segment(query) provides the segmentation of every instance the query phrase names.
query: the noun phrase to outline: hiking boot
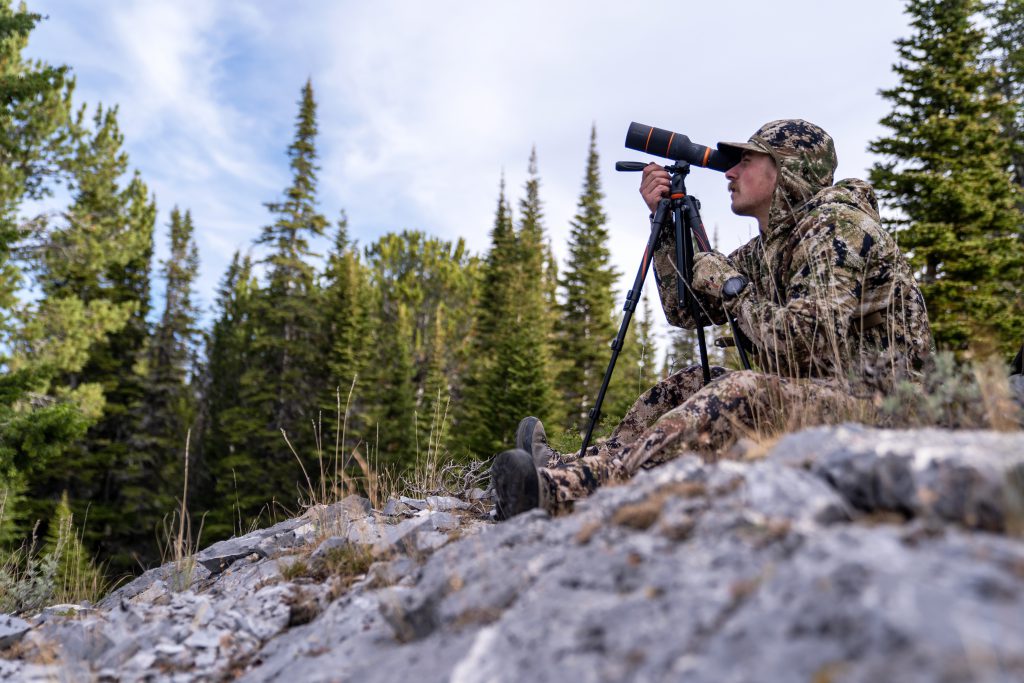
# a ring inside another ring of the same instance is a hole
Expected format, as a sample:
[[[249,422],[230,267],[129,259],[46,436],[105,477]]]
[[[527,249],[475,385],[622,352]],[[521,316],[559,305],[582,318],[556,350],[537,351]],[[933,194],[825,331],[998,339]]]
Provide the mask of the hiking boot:
[[[502,452],[496,456],[491,468],[491,481],[497,499],[496,516],[499,521],[506,519],[538,507],[540,503],[540,482],[538,473],[531,454],[521,449],[515,449]]]
[[[558,462],[560,455],[549,446],[543,425],[539,419],[531,416],[523,419],[519,424],[516,435],[515,444],[516,448],[527,452],[532,456],[534,465],[539,468],[548,466]]]

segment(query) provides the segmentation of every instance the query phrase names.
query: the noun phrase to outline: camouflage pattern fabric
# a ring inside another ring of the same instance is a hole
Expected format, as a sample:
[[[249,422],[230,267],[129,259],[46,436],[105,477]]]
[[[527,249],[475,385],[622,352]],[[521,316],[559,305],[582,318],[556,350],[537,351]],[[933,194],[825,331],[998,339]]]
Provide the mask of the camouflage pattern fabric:
[[[725,151],[748,149],[771,155],[779,172],[766,230],[730,255],[697,256],[695,272],[703,284],[694,295],[705,316],[717,325],[725,322],[728,310],[755,348],[750,358],[760,370],[725,373],[719,368],[711,385],[701,387],[699,368],[689,368],[667,379],[643,395],[611,437],[580,459],[564,458],[555,466],[541,469],[541,503],[552,512],[562,511],[603,484],[630,478],[639,468],[662,462],[689,449],[717,459],[744,433],[761,433],[850,419],[866,404],[866,398],[885,391],[901,378],[917,379],[933,348],[924,299],[897,244],[880,225],[877,201],[869,184],[851,178],[832,185],[837,161],[833,140],[822,129],[799,119],[767,123],[745,143],[721,143]],[[674,230],[663,230],[652,260],[662,304],[670,325],[692,328],[697,325],[677,299]],[[716,296],[725,278],[740,273],[750,282],[738,297],[724,303]]]
[[[831,185],[837,158],[831,138],[817,126],[796,119],[767,123],[746,143],[722,144],[723,148],[740,146],[770,154],[776,162],[778,174],[767,230],[727,257],[728,264],[751,283],[739,296],[725,304],[715,297],[698,293],[697,299],[714,323],[725,322],[725,306],[754,345],[753,361],[764,371],[787,377],[813,377],[852,381],[855,390],[884,391],[900,378],[916,378],[933,348],[924,300],[909,267],[892,237],[880,226],[876,195],[867,183],[852,178]],[[654,265],[663,307],[671,325],[693,328],[695,322],[678,304],[676,292],[675,240],[673,231],[666,230],[655,249]],[[697,258],[698,265],[711,265],[711,260]]]
[[[711,383],[703,387],[701,367],[691,366],[665,379],[640,397],[620,425],[604,443],[589,449],[585,457],[578,459],[564,458],[560,463],[539,470],[542,490],[541,499],[544,507],[553,513],[569,511],[574,501],[585,497],[602,485],[624,481],[641,469],[659,464],[686,452],[696,452],[711,460],[719,458],[742,436],[765,436],[789,430],[847,419],[866,407],[865,402],[837,389],[830,380],[818,379],[793,379],[752,371],[729,372],[719,367],[714,368]]]
[[[617,458],[623,449],[632,444],[649,429],[667,412],[677,407],[704,387],[702,370],[700,366],[690,366],[665,378],[642,394],[634,403],[621,421],[608,438],[598,444],[590,446],[586,456],[610,460]],[[579,456],[578,452],[567,454],[559,454],[553,465],[561,465],[576,461]],[[718,366],[712,366],[709,371],[713,380],[727,373],[726,369]]]

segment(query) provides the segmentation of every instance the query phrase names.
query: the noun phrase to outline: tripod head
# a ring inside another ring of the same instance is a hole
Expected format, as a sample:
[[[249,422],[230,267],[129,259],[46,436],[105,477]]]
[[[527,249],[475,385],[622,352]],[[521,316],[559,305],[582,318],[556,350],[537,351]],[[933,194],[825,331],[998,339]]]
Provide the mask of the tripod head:
[[[618,161],[615,165],[615,170],[621,172],[637,172],[641,171],[651,162]],[[686,162],[680,162],[662,167],[673,175],[680,174],[684,176],[688,174],[690,170],[690,164]]]

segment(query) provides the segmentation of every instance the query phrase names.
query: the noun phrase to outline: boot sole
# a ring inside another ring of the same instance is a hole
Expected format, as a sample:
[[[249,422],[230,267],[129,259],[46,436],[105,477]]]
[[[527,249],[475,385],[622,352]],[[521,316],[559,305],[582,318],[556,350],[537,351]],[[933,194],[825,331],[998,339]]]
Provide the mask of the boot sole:
[[[546,434],[540,420],[535,417],[527,417],[520,422],[517,430],[515,442],[516,448],[531,454],[535,467],[545,467],[549,464],[546,452],[551,447],[547,446]],[[536,442],[539,437],[540,443]],[[538,445],[542,447],[536,449]]]
[[[538,474],[531,455],[522,448],[503,452],[496,456],[491,468],[491,479],[497,498],[497,520],[504,520],[539,506],[539,481]]]

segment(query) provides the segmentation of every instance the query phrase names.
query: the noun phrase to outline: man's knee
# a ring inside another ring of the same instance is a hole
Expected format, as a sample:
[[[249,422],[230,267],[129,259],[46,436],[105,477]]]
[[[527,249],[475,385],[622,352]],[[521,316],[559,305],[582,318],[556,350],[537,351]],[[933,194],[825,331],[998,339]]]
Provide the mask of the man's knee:
[[[730,396],[737,395],[749,394],[758,390],[762,390],[768,386],[776,384],[781,378],[752,370],[736,370],[724,374],[715,379],[711,383],[701,390],[701,393],[705,393]]]
[[[642,395],[640,400],[647,406],[658,406],[670,411],[704,388],[703,371],[701,365],[691,365],[680,370],[664,379]],[[714,382],[731,373],[723,367],[717,366],[710,366],[710,379]]]

